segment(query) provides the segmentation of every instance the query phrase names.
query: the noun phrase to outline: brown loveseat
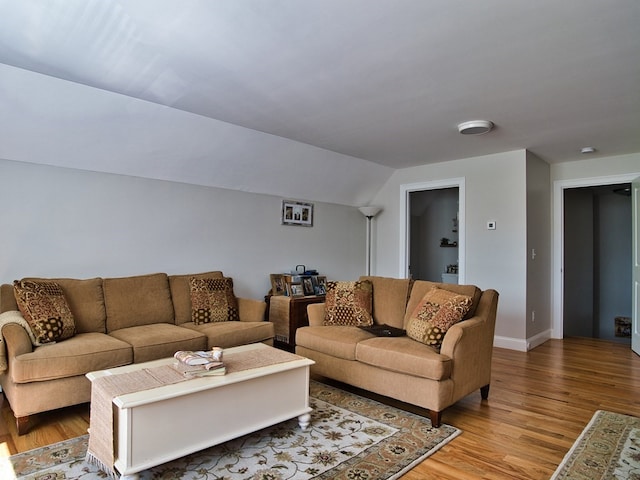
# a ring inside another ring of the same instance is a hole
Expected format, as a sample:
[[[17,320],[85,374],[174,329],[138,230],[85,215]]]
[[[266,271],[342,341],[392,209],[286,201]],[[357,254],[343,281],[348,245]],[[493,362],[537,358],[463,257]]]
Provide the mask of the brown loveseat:
[[[274,331],[273,324],[263,321],[266,305],[263,301],[237,298],[238,320],[222,321],[195,324],[192,320],[191,279],[222,279],[232,289],[232,281],[224,278],[221,271],[188,275],[168,275],[164,273],[117,278],[69,279],[25,279],[57,283],[61,289],[75,324],[75,333],[70,338],[36,347],[27,330],[13,319],[23,322],[16,301],[13,285],[6,284],[0,285],[0,326],[6,353],[1,362],[6,367],[0,374],[0,384],[16,418],[19,434],[25,433],[30,426],[29,416],[37,413],[90,401],[90,383],[84,375],[89,372],[171,356],[178,350],[200,350],[218,346],[225,348],[255,342],[273,343]]]
[[[405,329],[411,316],[426,294],[435,286],[472,298],[472,306],[462,321],[455,324],[446,331],[439,350],[406,336],[392,337],[377,336],[356,326],[325,325],[325,303],[308,305],[309,326],[300,328],[296,331],[296,353],[314,360],[313,373],[430,410],[431,423],[437,427],[441,424],[442,411],[473,391],[480,389],[483,400],[488,397],[491,369],[492,350],[498,299],[498,293],[494,290],[482,291],[473,285],[457,285],[379,277],[360,277],[372,283],[373,309],[372,313],[374,323]]]

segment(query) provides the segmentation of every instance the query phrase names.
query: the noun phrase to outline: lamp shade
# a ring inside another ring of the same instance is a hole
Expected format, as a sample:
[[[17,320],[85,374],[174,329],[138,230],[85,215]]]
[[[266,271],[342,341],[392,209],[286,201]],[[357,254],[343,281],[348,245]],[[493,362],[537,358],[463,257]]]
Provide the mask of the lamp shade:
[[[382,210],[382,207],[376,206],[362,206],[364,207],[359,207],[359,211],[365,216],[369,218],[374,217]]]

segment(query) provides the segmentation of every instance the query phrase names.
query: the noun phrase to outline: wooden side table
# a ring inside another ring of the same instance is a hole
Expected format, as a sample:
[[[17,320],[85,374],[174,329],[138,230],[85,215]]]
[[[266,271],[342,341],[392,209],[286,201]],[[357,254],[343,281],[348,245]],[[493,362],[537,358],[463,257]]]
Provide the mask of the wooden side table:
[[[268,302],[269,306],[268,313],[268,320],[274,324],[275,332],[274,346],[293,352],[295,349],[295,335],[297,328],[308,325],[307,305],[311,304],[325,302],[325,296],[310,296],[300,297],[278,296],[271,296]]]

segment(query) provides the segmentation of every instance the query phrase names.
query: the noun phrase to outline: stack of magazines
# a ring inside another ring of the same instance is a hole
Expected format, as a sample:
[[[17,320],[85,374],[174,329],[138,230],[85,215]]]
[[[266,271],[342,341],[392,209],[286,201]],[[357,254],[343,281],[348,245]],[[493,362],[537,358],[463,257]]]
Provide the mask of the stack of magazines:
[[[226,372],[226,367],[222,360],[222,350],[214,348],[212,351],[179,351],[174,354],[174,358],[178,361],[176,367],[184,374],[188,376],[197,376],[224,375]]]

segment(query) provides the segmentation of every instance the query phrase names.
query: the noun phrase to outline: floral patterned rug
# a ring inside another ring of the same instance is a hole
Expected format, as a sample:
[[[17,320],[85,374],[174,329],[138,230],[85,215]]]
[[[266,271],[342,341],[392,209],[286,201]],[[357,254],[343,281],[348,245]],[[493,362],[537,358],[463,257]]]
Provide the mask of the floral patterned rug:
[[[606,411],[597,411],[587,426],[578,438],[550,480],[601,480],[608,479],[623,480],[631,479],[640,480],[640,418]]]
[[[461,433],[459,429],[443,424],[438,430],[432,427],[429,419],[316,382],[311,382],[311,405],[313,409],[311,426],[303,432],[294,419],[142,472],[139,478],[149,480],[271,480],[344,479],[357,480],[396,479]],[[84,460],[88,439],[87,435],[0,460],[0,479],[61,480],[105,479],[106,474]]]

